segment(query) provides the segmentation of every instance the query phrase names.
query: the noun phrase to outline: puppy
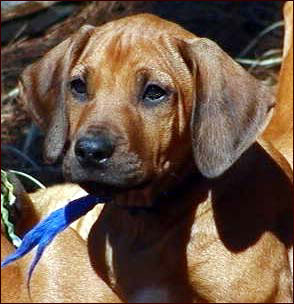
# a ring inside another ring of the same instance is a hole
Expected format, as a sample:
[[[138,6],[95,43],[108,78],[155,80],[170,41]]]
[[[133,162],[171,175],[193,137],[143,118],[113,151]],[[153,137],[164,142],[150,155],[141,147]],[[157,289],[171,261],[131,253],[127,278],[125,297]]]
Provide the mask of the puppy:
[[[67,179],[78,184],[93,195],[113,195],[113,202],[105,205],[89,234],[88,245],[90,259],[98,277],[102,278],[123,302],[292,302],[292,280],[288,255],[293,243],[293,221],[291,168],[279,152],[264,141],[255,141],[270,120],[275,101],[271,90],[251,76],[212,41],[197,37],[177,25],[148,14],[141,14],[111,22],[99,27],[85,26],[24,71],[21,82],[23,99],[36,122],[46,131],[44,154],[47,162],[54,162],[63,154],[63,171]],[[60,255],[70,263],[73,254],[60,250]],[[94,292],[95,286],[89,288]]]
[[[17,261],[1,270],[1,303],[71,303],[75,302],[80,303],[120,303],[120,300],[102,280],[98,278],[90,263],[88,253],[87,245],[83,239],[71,227],[57,237],[46,250],[35,270],[29,285],[27,281],[29,269],[34,254],[29,254]],[[65,205],[65,200],[82,191],[77,185],[68,185],[52,187],[48,189],[38,191],[32,194],[22,193],[17,197],[20,201],[21,215],[16,222],[16,232],[21,236],[34,225],[50,211]],[[1,232],[1,261],[15,250],[13,246],[5,237]],[[61,201],[56,200],[57,195]],[[27,220],[26,216],[31,218]]]
[[[283,60],[278,84],[277,97],[277,105],[275,113],[271,122],[262,136],[274,145],[274,147],[284,155],[293,169],[293,1],[287,1],[284,6],[285,33],[284,37]]]

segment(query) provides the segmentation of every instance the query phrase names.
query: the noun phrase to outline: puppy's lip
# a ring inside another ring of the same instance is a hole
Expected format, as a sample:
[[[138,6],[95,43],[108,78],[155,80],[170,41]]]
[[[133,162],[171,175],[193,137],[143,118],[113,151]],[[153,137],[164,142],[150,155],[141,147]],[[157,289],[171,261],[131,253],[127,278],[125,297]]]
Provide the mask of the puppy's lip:
[[[144,188],[149,185],[152,182],[148,180],[135,185],[129,186],[123,186],[125,187],[98,183],[99,182],[88,181],[80,182],[79,185],[86,191],[90,194],[100,196],[108,196],[112,197],[119,194],[132,190],[139,190]]]

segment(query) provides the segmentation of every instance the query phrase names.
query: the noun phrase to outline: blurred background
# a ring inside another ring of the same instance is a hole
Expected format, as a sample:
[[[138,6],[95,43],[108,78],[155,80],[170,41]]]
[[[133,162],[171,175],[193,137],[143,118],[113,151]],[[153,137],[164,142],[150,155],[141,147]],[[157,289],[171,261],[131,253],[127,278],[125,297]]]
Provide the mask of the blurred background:
[[[42,149],[43,135],[37,127],[33,125],[29,116],[18,98],[17,79],[25,67],[40,57],[50,49],[62,41],[84,24],[100,25],[112,20],[128,15],[144,12],[152,13],[179,24],[188,30],[200,36],[209,38],[215,41],[228,53],[258,78],[266,81],[271,85],[275,85],[281,61],[283,32],[282,11],[283,1],[278,1],[109,1],[1,1],[1,153],[1,169],[13,169],[28,173],[47,185],[63,181],[59,163],[53,166],[44,165],[42,158]]]

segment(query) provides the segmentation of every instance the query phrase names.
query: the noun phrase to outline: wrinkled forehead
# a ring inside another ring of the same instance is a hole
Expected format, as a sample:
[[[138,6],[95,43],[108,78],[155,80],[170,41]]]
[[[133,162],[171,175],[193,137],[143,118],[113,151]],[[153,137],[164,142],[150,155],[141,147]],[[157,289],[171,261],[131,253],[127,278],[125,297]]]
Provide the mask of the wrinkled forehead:
[[[94,33],[90,38],[76,64],[81,65],[90,70],[98,72],[100,68],[103,68],[103,72],[115,74],[127,70],[132,71],[136,70],[157,71],[161,71],[167,74],[173,74],[182,73],[183,58],[178,50],[176,41],[181,37],[190,38],[194,36],[175,24],[168,22],[157,17],[146,15],[140,15],[137,17],[131,17],[112,22],[96,29]]]

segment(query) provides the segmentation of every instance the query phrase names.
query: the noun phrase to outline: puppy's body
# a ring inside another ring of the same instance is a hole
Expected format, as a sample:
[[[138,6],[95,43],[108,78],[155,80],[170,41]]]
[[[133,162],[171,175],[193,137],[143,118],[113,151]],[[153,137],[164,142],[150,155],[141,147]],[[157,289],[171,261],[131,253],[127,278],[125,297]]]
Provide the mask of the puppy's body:
[[[292,225],[293,221],[291,169],[281,154],[265,142],[253,143],[269,119],[274,103],[270,90],[249,75],[215,44],[207,39],[200,39],[176,25],[151,15],[138,15],[116,21],[99,28],[86,27],[48,53],[43,59],[25,70],[22,81],[23,95],[34,117],[47,131],[45,154],[47,160],[55,161],[65,148],[64,171],[67,178],[78,183],[91,193],[98,195],[113,193],[113,202],[105,206],[89,235],[88,244],[91,263],[97,273],[117,294],[121,300],[128,302],[292,302],[291,277],[288,253],[292,244]]]
[[[5,269],[1,271],[1,303],[26,303],[30,302],[28,291],[25,284],[25,273],[23,273],[20,266],[18,261],[12,265],[10,265]],[[1,232],[1,259],[7,256],[13,252],[14,248],[12,244],[8,241]]]
[[[196,180],[185,184],[185,188],[175,197],[168,197],[164,203],[150,211],[141,210],[134,214],[129,211],[114,205],[107,205],[90,233],[89,240],[91,260],[97,262],[97,272],[126,300],[148,302],[149,300],[167,302],[250,302],[291,302],[291,276],[287,254],[291,244],[291,235],[285,231],[291,231],[292,219],[292,184],[274,160],[256,143],[244,156],[246,160],[233,168],[215,183],[209,186]],[[151,296],[155,289],[157,298]],[[252,175],[251,167],[255,168]],[[98,250],[105,247],[105,251]]]
[[[23,194],[22,202],[21,218],[18,219],[16,228],[19,235],[22,235],[53,211],[63,207],[71,201],[87,195],[87,192],[77,185],[75,184],[67,183],[65,184],[57,185],[44,189],[42,189],[28,195]],[[89,233],[92,226],[97,219],[103,207],[103,204],[98,204],[84,216],[71,224],[72,228],[77,231],[80,236],[86,241]],[[31,219],[28,222],[27,218]]]
[[[86,242],[81,237],[87,238],[91,225],[95,222],[92,218],[100,212],[101,206],[99,205],[87,214],[87,224],[84,223],[85,218],[73,223],[72,227],[78,229],[79,235],[74,229],[70,228],[60,234],[45,251],[32,276],[30,284],[30,294],[27,283],[29,268],[32,262],[35,252],[29,254],[17,261],[1,270],[1,303],[116,303],[120,303],[119,299],[103,281],[97,277],[96,273],[90,263]],[[86,192],[78,186],[69,184],[53,186],[49,188],[39,190],[34,193],[28,194],[24,192],[18,194],[19,210],[19,216],[16,220],[16,231],[19,236],[22,236],[42,219],[44,219],[50,212],[63,207],[69,202],[80,197],[85,196]],[[12,245],[1,232],[1,261],[15,250]]]
[[[30,284],[30,294],[29,292],[27,282],[29,267],[32,261],[34,253],[27,255],[21,259],[1,270],[1,303],[118,303],[121,301],[102,280],[98,278],[90,263],[86,244],[75,231],[70,228],[68,230],[60,234],[50,245],[39,262],[33,275]],[[1,233],[1,255],[2,259],[14,250],[12,246]]]
[[[286,158],[293,168],[293,1],[288,1],[284,7],[285,33],[284,38],[283,61],[279,77],[277,96],[277,104],[275,113],[271,122],[263,135],[265,139],[273,143],[277,150],[281,152]]]

